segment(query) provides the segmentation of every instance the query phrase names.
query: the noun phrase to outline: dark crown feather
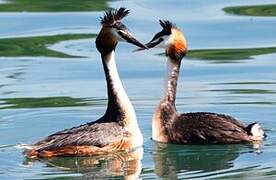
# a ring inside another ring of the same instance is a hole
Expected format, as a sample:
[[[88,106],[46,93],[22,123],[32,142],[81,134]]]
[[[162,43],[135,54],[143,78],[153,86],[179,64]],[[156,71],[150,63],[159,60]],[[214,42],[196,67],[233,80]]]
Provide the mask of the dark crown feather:
[[[120,7],[122,8],[116,9],[111,9],[105,12],[105,14],[103,18],[101,18],[101,24],[104,25],[111,25],[115,23],[117,21],[119,21],[125,17],[129,14],[129,10],[125,9],[127,8],[125,8]]]
[[[162,27],[164,31],[170,34],[171,33],[171,29],[174,28],[176,28],[176,25],[171,22],[167,20],[159,20],[159,22]]]

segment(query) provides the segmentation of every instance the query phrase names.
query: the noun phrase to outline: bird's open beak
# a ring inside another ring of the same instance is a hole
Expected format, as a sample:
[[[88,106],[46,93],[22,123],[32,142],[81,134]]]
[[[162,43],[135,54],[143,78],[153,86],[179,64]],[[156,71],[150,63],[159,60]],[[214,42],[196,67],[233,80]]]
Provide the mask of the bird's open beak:
[[[133,44],[143,49],[147,49],[149,48],[140,42],[135,38],[134,38],[132,34],[128,32],[124,33],[119,34],[123,37],[122,38],[124,39],[129,43]]]

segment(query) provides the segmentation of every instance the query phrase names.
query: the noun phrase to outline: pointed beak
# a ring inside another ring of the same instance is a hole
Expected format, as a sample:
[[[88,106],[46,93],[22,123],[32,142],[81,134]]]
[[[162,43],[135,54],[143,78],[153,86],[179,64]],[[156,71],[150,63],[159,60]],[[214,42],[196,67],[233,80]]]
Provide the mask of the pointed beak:
[[[140,42],[135,38],[133,36],[130,32],[127,31],[123,33],[120,33],[121,37],[127,41],[127,42],[135,45],[143,49],[148,49],[148,47]]]
[[[141,48],[143,47],[134,50],[134,52],[139,51],[146,50],[144,49],[149,49],[153,48],[161,42],[163,40],[157,40],[159,41],[153,40],[144,45],[148,48]]]
[[[157,45],[162,42],[162,39],[157,39],[159,40],[155,40],[151,41],[145,45],[149,48],[153,48]]]

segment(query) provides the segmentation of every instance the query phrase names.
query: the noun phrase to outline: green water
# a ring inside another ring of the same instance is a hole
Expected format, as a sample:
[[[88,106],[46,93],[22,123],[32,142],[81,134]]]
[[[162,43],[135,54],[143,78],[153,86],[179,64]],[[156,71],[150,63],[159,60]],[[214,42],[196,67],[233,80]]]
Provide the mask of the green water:
[[[251,145],[217,145],[195,146],[154,143],[151,139],[151,120],[153,112],[163,93],[164,77],[166,69],[165,56],[160,56],[163,52],[159,49],[133,53],[134,46],[124,43],[119,44],[116,51],[116,56],[119,72],[126,90],[135,107],[138,121],[144,136],[144,146],[131,153],[116,153],[105,156],[54,158],[34,161],[24,158],[20,144],[30,144],[54,132],[96,120],[105,112],[107,100],[105,82],[100,56],[95,47],[94,34],[99,32],[101,11],[93,11],[87,7],[79,9],[79,4],[85,2],[61,1],[59,5],[51,8],[50,4],[30,3],[26,0],[26,4],[18,9],[4,11],[25,11],[14,13],[0,13],[0,156],[0,179],[89,179],[94,178],[127,179],[154,179],[158,178],[169,179],[234,179],[276,179],[276,127],[275,123],[276,111],[276,66],[275,41],[276,19],[272,17],[238,16],[225,13],[222,9],[226,7],[272,4],[272,0],[253,0],[249,2],[224,0],[198,0],[170,1],[160,0],[108,1],[108,7],[124,6],[132,10],[124,22],[136,37],[146,43],[160,28],[158,24],[158,18],[173,20],[184,31],[188,41],[190,52],[183,60],[181,70],[177,95],[177,108],[179,112],[187,112],[206,111],[229,114],[241,120],[246,124],[257,121],[261,123],[268,136],[259,150]],[[72,13],[67,11],[86,11]],[[29,11],[40,13],[25,13]],[[105,9],[107,4],[100,9]],[[66,2],[67,6],[62,5]]]

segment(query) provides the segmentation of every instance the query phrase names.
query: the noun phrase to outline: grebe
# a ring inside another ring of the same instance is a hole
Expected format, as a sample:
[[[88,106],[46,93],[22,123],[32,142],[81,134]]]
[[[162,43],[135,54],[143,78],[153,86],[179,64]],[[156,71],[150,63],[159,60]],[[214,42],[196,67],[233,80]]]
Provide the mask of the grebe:
[[[126,27],[121,21],[124,17],[128,15],[130,11],[123,8],[116,10],[113,9],[106,12],[104,16],[101,20],[102,28],[96,39],[96,46],[101,55],[102,61],[107,83],[108,103],[106,112],[101,118],[94,122],[64,130],[53,134],[38,142],[32,145],[25,152],[26,156],[32,158],[39,157],[70,156],[83,156],[104,154],[116,151],[125,150],[127,151],[136,147],[142,146],[143,142],[143,138],[137,122],[134,109],[124,89],[118,74],[115,61],[115,53],[114,53],[116,46],[119,41],[125,41],[142,48],[147,48],[141,43],[135,39]]]
[[[153,47],[165,48],[165,54],[167,57],[167,85],[165,95],[156,109],[152,121],[152,136],[153,140],[160,142],[182,144],[230,144],[260,141],[264,138],[265,134],[261,127],[258,123],[253,123],[247,126],[232,117],[227,115],[205,112],[188,113],[180,114],[176,111],[175,103],[177,83],[182,58],[187,54],[187,44],[184,36],[180,29],[170,22],[160,20],[160,24],[163,28],[161,32],[157,33],[150,42],[145,45],[149,48],[155,48]]]

